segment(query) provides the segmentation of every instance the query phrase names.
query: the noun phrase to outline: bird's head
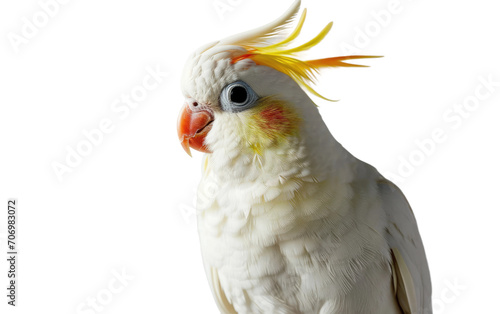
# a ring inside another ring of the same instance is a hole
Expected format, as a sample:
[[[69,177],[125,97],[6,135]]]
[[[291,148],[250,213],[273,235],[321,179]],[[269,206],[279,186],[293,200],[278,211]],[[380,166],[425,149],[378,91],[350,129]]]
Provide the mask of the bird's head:
[[[182,84],[185,101],[178,120],[178,133],[181,144],[189,155],[191,148],[208,153],[235,154],[261,155],[267,151],[280,148],[296,141],[307,127],[314,127],[314,119],[309,117],[318,115],[316,107],[307,95],[305,91],[322,98],[310,85],[321,67],[333,67],[361,66],[342,62],[351,59],[366,58],[372,56],[347,56],[305,61],[298,58],[298,54],[318,44],[331,29],[332,23],[328,24],[315,38],[303,44],[292,47],[291,43],[296,39],[300,32],[306,16],[304,9],[296,26],[283,40],[269,45],[277,35],[281,35],[293,20],[300,7],[300,1],[296,1],[280,18],[259,28],[212,43],[198,49],[190,58],[185,67]]]

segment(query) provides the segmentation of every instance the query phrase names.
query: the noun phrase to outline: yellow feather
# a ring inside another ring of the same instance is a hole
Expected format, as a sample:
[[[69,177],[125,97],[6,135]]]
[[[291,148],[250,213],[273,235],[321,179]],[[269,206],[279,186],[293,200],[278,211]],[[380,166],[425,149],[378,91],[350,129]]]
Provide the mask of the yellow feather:
[[[329,22],[325,27],[316,37],[309,41],[297,47],[286,50],[281,50],[271,51],[270,53],[283,55],[284,54],[292,54],[300,52],[305,51],[315,46],[320,43],[329,32],[332,28],[333,22]]]
[[[245,53],[236,53],[231,62],[235,63],[241,60],[249,58],[257,64],[267,66],[288,75],[307,91],[316,96],[329,101],[334,101],[321,95],[309,85],[314,82],[318,73],[321,68],[330,67],[366,67],[363,65],[354,64],[343,62],[347,60],[366,58],[375,58],[379,56],[362,56],[358,55],[335,57],[305,61],[298,59],[295,55],[301,52],[308,50],[321,42],[332,28],[333,22],[328,23],[322,31],[312,39],[303,44],[293,48],[287,48],[292,41],[297,38],[300,33],[306,18],[306,10],[304,9],[296,27],[285,39],[275,44],[257,47],[252,45],[252,42],[244,43],[238,43],[248,51]],[[291,16],[289,16],[283,24],[289,24]],[[279,28],[278,24],[273,26],[275,30]]]
[[[239,131],[245,140],[247,147],[251,149],[255,154],[262,155],[264,149],[271,147],[275,147],[287,142],[290,136],[296,134],[299,125],[301,121],[300,117],[286,102],[274,97],[262,97],[257,106],[242,113],[242,117],[246,120],[243,126]]]
[[[296,27],[290,34],[289,36],[280,42],[277,43],[269,46],[264,47],[261,49],[272,49],[283,46],[295,39],[300,33],[306,18],[307,10],[308,9],[304,9],[303,11]]]

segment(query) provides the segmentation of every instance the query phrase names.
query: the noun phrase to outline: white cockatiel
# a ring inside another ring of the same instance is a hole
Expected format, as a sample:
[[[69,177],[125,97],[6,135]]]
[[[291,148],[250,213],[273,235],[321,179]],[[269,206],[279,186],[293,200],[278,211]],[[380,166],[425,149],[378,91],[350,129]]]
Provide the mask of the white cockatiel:
[[[221,313],[431,313],[431,282],[424,249],[413,213],[401,191],[377,172],[375,168],[355,158],[332,137],[317,108],[306,92],[319,96],[310,86],[318,70],[323,67],[356,66],[342,61],[370,56],[350,56],[303,61],[297,55],[321,41],[331,28],[331,23],[315,38],[301,45],[292,45],[305,20],[305,9],[288,37],[276,43],[271,43],[287,29],[301,6],[297,0],[284,15],[268,25],[202,47],[191,56],[186,65],[182,85],[186,101],[179,118],[178,131],[183,148],[190,154],[190,147],[207,153],[203,163],[203,177],[198,190],[197,218],[203,258],[209,283]]]

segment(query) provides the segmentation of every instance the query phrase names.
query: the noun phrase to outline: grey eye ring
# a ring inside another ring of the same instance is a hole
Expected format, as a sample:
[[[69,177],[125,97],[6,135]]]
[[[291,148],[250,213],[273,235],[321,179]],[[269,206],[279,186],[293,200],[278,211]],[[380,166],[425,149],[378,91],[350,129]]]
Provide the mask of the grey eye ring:
[[[222,91],[220,95],[220,102],[221,106],[224,111],[233,112],[240,112],[248,109],[254,106],[259,98],[258,96],[248,84],[243,81],[239,80],[231,83],[225,86]]]

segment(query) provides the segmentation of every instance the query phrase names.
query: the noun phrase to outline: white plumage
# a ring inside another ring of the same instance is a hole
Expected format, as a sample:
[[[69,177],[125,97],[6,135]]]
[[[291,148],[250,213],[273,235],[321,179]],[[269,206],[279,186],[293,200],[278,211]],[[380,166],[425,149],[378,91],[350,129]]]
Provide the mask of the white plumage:
[[[212,153],[206,155],[203,166],[203,177],[198,190],[198,226],[205,268],[211,288],[221,313],[432,313],[430,277],[423,246],[412,211],[401,191],[369,165],[356,159],[333,138],[314,104],[293,78],[270,67],[255,64],[249,59],[232,64],[231,57],[242,49],[240,44],[258,36],[271,34],[290,21],[300,5],[298,0],[288,12],[277,21],[255,31],[210,44],[197,51],[187,63],[183,81],[183,91],[186,97],[213,107],[214,121],[204,141]],[[246,82],[260,97],[277,96],[301,117],[299,131],[282,145],[277,145],[258,153],[248,149],[241,131],[249,118],[246,112],[227,112],[217,109],[220,91],[228,84],[238,80]]]

